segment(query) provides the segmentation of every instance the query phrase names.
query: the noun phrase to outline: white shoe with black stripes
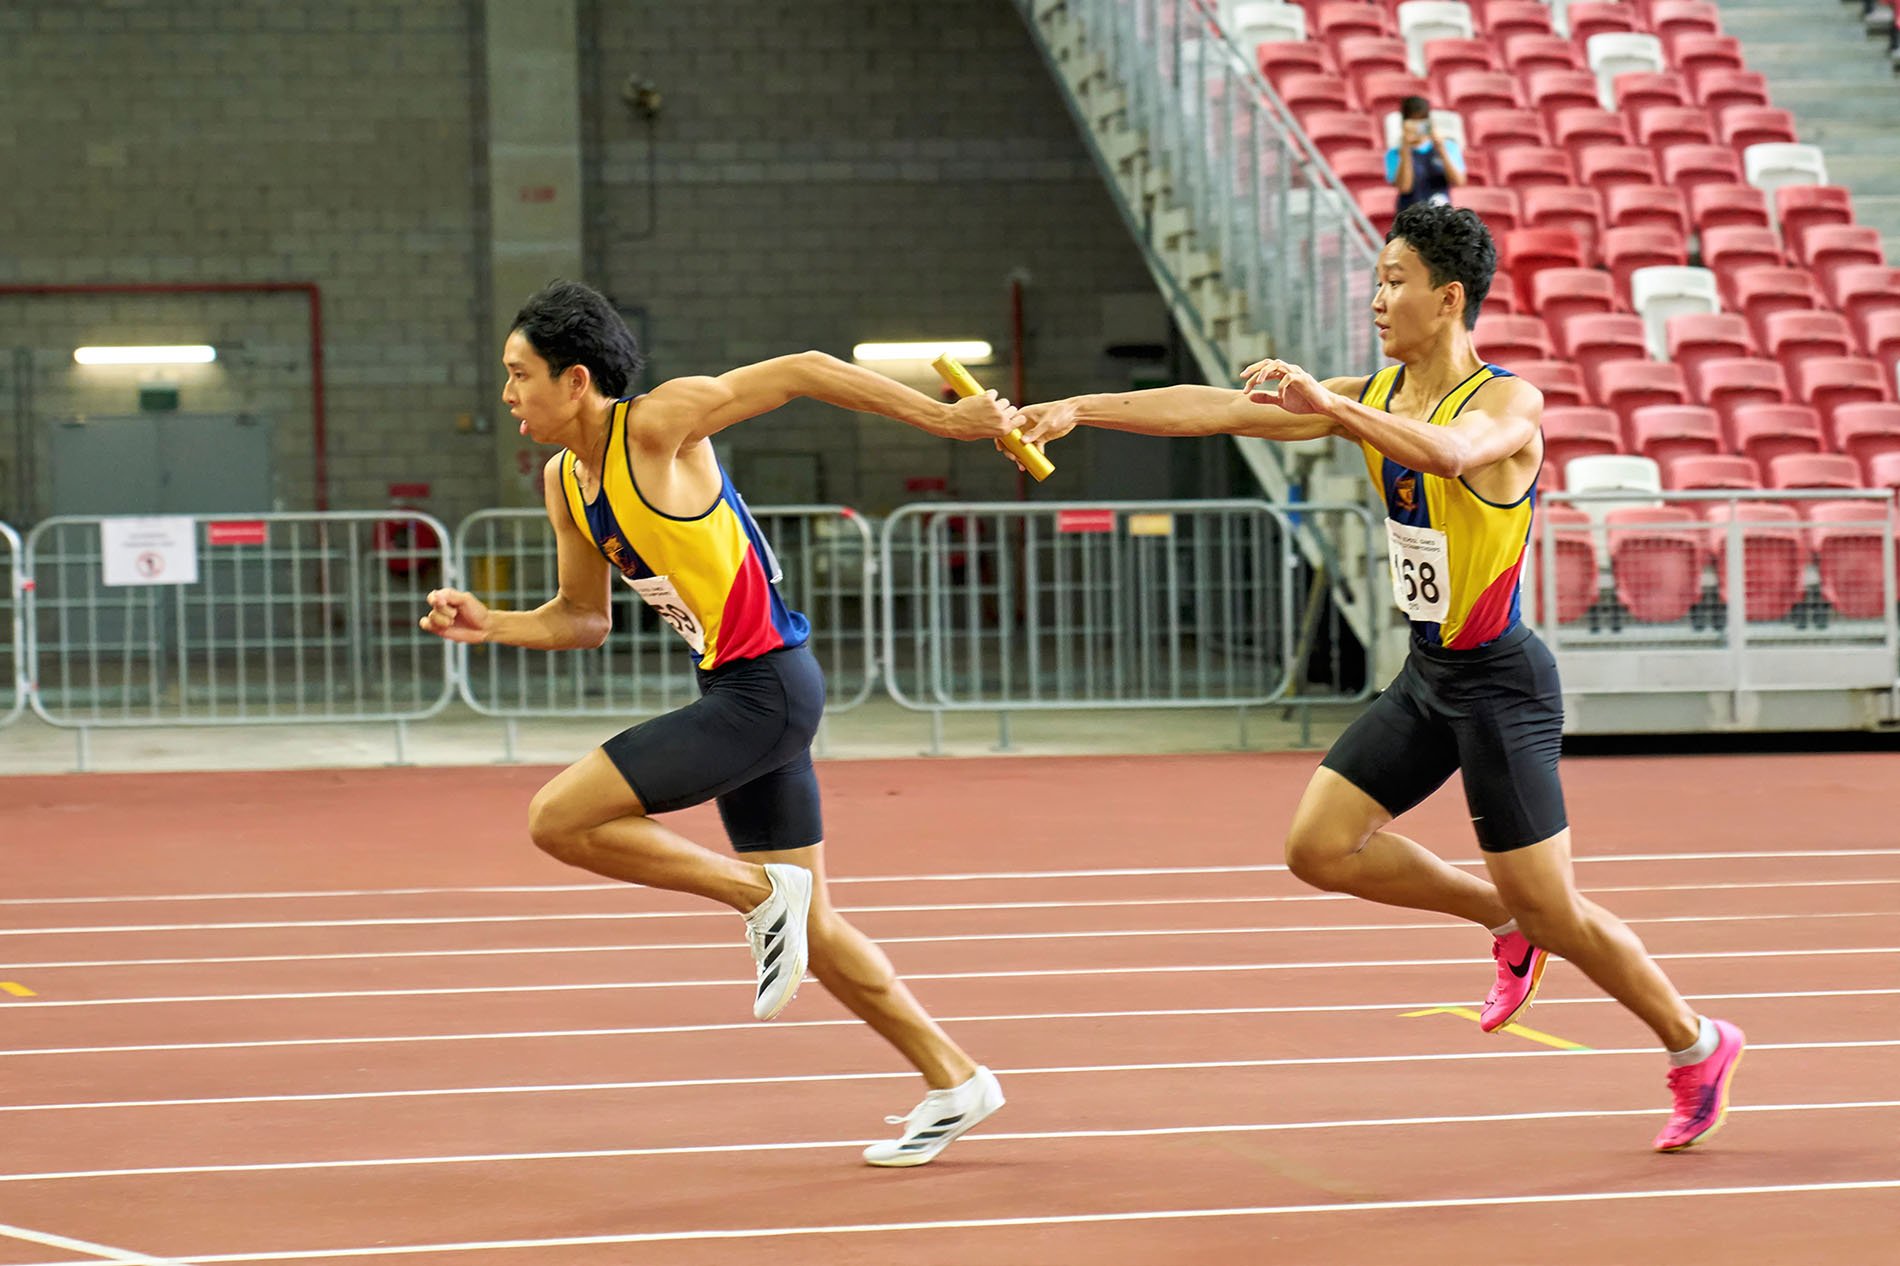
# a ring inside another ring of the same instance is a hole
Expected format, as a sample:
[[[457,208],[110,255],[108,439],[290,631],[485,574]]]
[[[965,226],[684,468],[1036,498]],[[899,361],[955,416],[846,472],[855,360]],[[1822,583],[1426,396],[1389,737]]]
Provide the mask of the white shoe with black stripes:
[[[792,1000],[807,971],[809,959],[808,923],[813,891],[813,877],[809,869],[789,864],[767,864],[764,868],[773,889],[769,897],[745,916],[748,938],[757,969],[757,988],[754,1007],[755,1018],[763,1021],[773,1019]]]
[[[956,1087],[931,1091],[907,1116],[886,1118],[889,1124],[903,1124],[905,1131],[896,1139],[874,1144],[864,1150],[865,1162],[879,1167],[908,1167],[926,1164],[954,1141],[1004,1105],[1005,1098],[996,1077],[987,1067],[978,1066],[972,1076]]]

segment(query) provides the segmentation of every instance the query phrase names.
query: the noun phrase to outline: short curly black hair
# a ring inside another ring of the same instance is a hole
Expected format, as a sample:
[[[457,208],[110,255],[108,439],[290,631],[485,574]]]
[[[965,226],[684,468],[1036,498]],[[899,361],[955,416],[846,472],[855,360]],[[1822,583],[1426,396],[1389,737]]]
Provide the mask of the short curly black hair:
[[[575,364],[585,365],[598,389],[605,395],[616,399],[627,395],[643,364],[637,341],[611,302],[598,292],[579,282],[556,280],[531,297],[514,318],[513,332],[520,333],[548,364],[551,377],[557,377]]]
[[[1472,211],[1443,204],[1420,203],[1399,211],[1386,238],[1387,243],[1402,239],[1416,251],[1428,269],[1432,287],[1442,287],[1455,280],[1463,284],[1466,297],[1464,319],[1467,328],[1474,328],[1497,268],[1497,252],[1492,236],[1480,217]]]

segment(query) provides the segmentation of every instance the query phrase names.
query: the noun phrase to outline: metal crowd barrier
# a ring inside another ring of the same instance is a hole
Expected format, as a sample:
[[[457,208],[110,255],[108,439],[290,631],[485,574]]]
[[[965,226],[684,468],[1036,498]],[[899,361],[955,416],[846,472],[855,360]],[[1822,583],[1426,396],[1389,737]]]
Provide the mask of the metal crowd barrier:
[[[1535,531],[1536,580],[1527,593],[1543,637],[1560,656],[1566,690],[1580,694],[1778,691],[1856,689],[1892,685],[1900,652],[1894,499],[1882,490],[1782,490],[1759,492],[1665,492],[1622,490],[1546,495]]]
[[[24,559],[32,587],[27,634],[33,682],[29,704],[47,723],[79,731],[79,765],[86,764],[86,734],[91,728],[353,721],[395,723],[398,760],[402,758],[403,725],[441,712],[453,695],[449,646],[417,633],[426,593],[451,578],[444,525],[413,510],[181,518],[144,545],[120,540],[108,551],[105,533],[139,521],[59,516],[36,525],[26,539]],[[131,568],[132,583],[107,584],[108,558],[116,568]]]
[[[11,722],[24,713],[28,693],[22,612],[24,589],[21,540],[15,530],[5,523],[0,523],[0,551],[4,551],[0,576],[4,581],[4,588],[0,588],[0,726]]]
[[[1294,540],[1302,519],[1332,518],[1371,541],[1370,512],[1356,504],[1277,507],[1258,500],[1107,503],[928,503],[905,506],[889,517],[881,537],[886,687],[900,705],[932,714],[933,745],[941,747],[943,714],[954,711],[996,712],[1004,745],[1012,712],[1066,709],[1233,707],[1244,732],[1246,708],[1280,702],[1307,704],[1363,699],[1371,692],[1371,673],[1347,680],[1340,657],[1314,653],[1327,630],[1318,622],[1333,578],[1309,570]],[[1358,550],[1353,585],[1379,583],[1384,556]],[[1315,684],[1308,677],[1315,662],[1332,665],[1331,679]]]
[[[625,585],[613,585],[615,634],[601,648],[555,655],[499,645],[460,646],[458,689],[474,711],[507,720],[507,754],[514,753],[514,722],[531,717],[652,715],[696,699],[692,652]],[[872,534],[862,517],[848,507],[826,505],[759,508],[752,511],[781,566],[783,597],[812,620],[812,648],[826,671],[830,712],[841,712],[860,705],[876,683]],[[532,609],[554,595],[557,585],[555,537],[544,510],[483,510],[462,521],[455,534],[455,549],[468,589],[486,602],[511,609]]]

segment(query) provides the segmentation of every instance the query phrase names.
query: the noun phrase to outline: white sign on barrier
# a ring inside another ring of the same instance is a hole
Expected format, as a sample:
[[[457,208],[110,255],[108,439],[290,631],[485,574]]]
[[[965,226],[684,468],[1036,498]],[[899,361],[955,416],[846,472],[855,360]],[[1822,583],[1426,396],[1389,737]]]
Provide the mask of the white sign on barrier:
[[[158,517],[108,517],[101,520],[101,544],[104,586],[191,584],[198,580],[198,558],[194,518],[183,516]]]

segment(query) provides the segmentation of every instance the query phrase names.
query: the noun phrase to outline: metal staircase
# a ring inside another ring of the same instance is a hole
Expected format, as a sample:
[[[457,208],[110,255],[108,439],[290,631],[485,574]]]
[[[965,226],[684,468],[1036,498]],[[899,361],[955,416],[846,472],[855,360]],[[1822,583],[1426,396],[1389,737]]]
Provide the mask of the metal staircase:
[[[1368,308],[1380,238],[1253,64],[1224,34],[1213,0],[1014,0],[1061,91],[1164,300],[1208,382],[1237,385],[1237,368],[1268,355],[1279,356],[1323,377],[1371,370],[1384,362]],[[1272,501],[1368,501],[1369,491],[1358,451],[1340,440],[1285,444],[1237,437],[1242,455]],[[1374,542],[1332,538],[1309,528],[1300,543],[1310,563],[1331,581],[1335,601],[1362,645],[1390,644],[1399,627],[1384,592],[1367,592],[1365,552]]]

